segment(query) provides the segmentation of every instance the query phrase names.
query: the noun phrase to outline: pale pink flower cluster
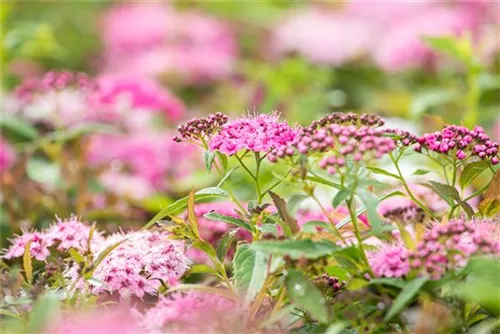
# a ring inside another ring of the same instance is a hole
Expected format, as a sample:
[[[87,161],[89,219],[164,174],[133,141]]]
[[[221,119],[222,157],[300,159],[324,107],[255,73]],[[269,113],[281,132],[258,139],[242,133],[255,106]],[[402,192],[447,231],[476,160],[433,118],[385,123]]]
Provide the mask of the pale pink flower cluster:
[[[378,66],[387,71],[396,71],[436,64],[437,55],[423,41],[423,37],[450,36],[461,36],[467,33],[477,34],[481,28],[489,22],[495,22],[491,12],[498,10],[498,6],[475,2],[446,2],[429,0],[417,2],[366,2],[350,1],[334,10],[321,4],[313,4],[304,9],[294,11],[283,21],[278,23],[274,32],[272,42],[275,50],[280,54],[296,52],[314,62],[338,66],[364,56],[369,56]]]
[[[408,259],[408,251],[404,245],[400,243],[396,244],[384,244],[375,252],[369,253],[368,258],[371,267],[376,277],[386,277],[390,278],[395,277],[404,277],[409,271],[410,267]]]
[[[48,228],[40,232],[35,231],[33,232],[24,231],[21,235],[11,240],[12,245],[6,250],[3,259],[9,259],[22,257],[27,245],[31,240],[30,251],[31,256],[40,261],[44,261],[50,254],[50,247],[62,252],[68,251],[71,248],[81,251],[86,251],[88,248],[88,240],[90,231],[90,227],[86,224],[82,223],[77,216],[71,216],[69,219],[62,220],[58,217],[56,223],[52,225]],[[96,247],[104,240],[100,232],[96,231],[91,242],[91,247]]]
[[[448,271],[463,267],[472,256],[479,255],[500,256],[500,243],[498,238],[500,234],[500,229],[498,221],[483,219],[484,220],[456,218],[445,224],[435,224],[431,229],[426,231],[421,242],[418,243],[415,250],[410,251],[400,242],[396,244],[384,244],[376,251],[370,252],[368,257],[372,268],[377,277],[403,277],[411,271],[428,276],[432,279],[439,279]]]
[[[237,218],[239,217],[235,210],[237,206],[231,202],[214,202],[212,203],[203,203],[195,205],[195,212],[198,222],[199,233],[202,239],[210,243],[215,246],[225,232],[226,233],[230,228],[237,227],[227,223],[219,221],[210,220],[204,217],[205,214],[213,212],[226,216]],[[194,261],[200,263],[209,263],[209,258],[205,253],[195,248],[190,248],[185,254]],[[240,230],[236,235],[236,239],[244,239],[249,240],[250,236],[248,232],[244,230]],[[230,250],[227,255],[231,256],[234,250]],[[183,215],[187,218],[187,212]]]
[[[93,277],[103,282],[103,286],[91,286],[93,293],[107,292],[111,293],[118,292],[121,296],[134,295],[141,298],[146,294],[154,295],[159,287],[163,284],[174,285],[189,268],[191,262],[185,257],[182,243],[170,240],[167,233],[147,231],[139,231],[137,232],[121,233],[113,235],[107,238],[95,255],[96,257],[109,246],[122,242],[118,247],[113,250],[95,270]],[[74,279],[78,279],[74,269],[69,274]]]
[[[90,140],[88,156],[89,163],[94,166],[111,164],[111,171],[102,176],[103,184],[111,186],[110,190],[123,195],[130,195],[138,199],[148,197],[156,191],[170,189],[170,183],[186,177],[201,164],[197,148],[183,143],[179,144],[173,142],[172,137],[168,132],[150,132],[146,133],[138,132],[125,135],[95,135]],[[136,195],[129,194],[130,189],[126,184],[113,189],[113,179],[117,180],[127,176],[131,175],[128,185],[136,184],[140,190]]]
[[[16,153],[12,146],[6,141],[2,138],[0,136],[0,173],[10,169],[15,162],[16,158]]]
[[[241,150],[245,149],[253,152],[268,153],[275,148],[283,146],[294,140],[297,135],[297,130],[293,129],[287,122],[281,122],[279,113],[273,113],[271,114],[260,114],[255,116],[244,118],[240,118],[223,126],[217,135],[212,138],[209,143],[210,150],[215,151],[219,151],[224,154],[231,155],[235,154]]]
[[[236,41],[229,27],[222,22],[198,12],[179,11],[165,3],[127,3],[114,6],[108,11],[103,19],[103,41],[105,48],[106,72],[129,73],[148,75],[172,74],[183,81],[190,83],[203,83],[209,80],[215,80],[226,77],[232,72],[237,52]]]
[[[244,323],[242,320],[242,314],[239,313],[235,302],[218,295],[214,294],[199,292],[189,292],[185,294],[172,294],[166,297],[161,297],[155,306],[146,311],[141,320],[140,324],[149,333],[208,333],[239,332],[243,329]],[[240,326],[240,330],[236,329]]]

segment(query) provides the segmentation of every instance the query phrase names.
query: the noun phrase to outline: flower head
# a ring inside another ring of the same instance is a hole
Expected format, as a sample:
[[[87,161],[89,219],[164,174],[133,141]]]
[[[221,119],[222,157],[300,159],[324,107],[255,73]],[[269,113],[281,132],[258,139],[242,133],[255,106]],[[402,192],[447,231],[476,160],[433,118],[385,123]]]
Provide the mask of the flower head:
[[[222,127],[229,121],[229,117],[219,112],[215,114],[211,114],[207,117],[203,118],[193,119],[189,121],[184,125],[180,125],[177,129],[180,136],[173,137],[175,141],[178,142],[186,141],[203,142],[209,141],[220,129]]]
[[[14,150],[5,140],[0,137],[0,173],[4,171],[9,169],[14,163],[16,159],[16,154]]]
[[[91,229],[89,225],[81,222],[79,217],[73,215],[68,218],[63,220],[58,217],[55,224],[48,228],[44,234],[48,242],[52,246],[56,246],[57,250],[62,251],[66,251],[72,248],[74,248],[79,251],[83,251],[88,250],[89,238]],[[103,243],[104,239],[99,231],[94,231],[91,243],[91,247],[97,247]]]
[[[224,154],[232,155],[244,149],[255,152],[267,153],[274,149],[292,142],[297,137],[297,131],[289,126],[287,122],[280,122],[278,112],[271,114],[262,114],[252,117],[238,119],[223,126],[219,132],[210,140],[209,145],[210,150],[215,151],[219,151]]]
[[[387,277],[391,278],[404,276],[408,273],[410,268],[408,260],[408,252],[404,245],[400,244],[383,244],[378,250],[370,253],[368,257],[370,265],[376,277]]]

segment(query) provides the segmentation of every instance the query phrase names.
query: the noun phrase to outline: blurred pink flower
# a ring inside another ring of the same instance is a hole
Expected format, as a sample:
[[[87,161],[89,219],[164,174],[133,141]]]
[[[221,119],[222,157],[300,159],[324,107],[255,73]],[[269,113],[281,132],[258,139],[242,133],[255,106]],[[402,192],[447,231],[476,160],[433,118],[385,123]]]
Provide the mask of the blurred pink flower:
[[[443,5],[435,5],[427,7],[425,11],[419,12],[398,23],[391,26],[383,36],[382,40],[378,43],[373,55],[375,62],[383,69],[389,71],[396,71],[423,66],[427,64],[433,64],[436,59],[436,54],[421,40],[425,37],[450,36],[460,36],[471,31],[473,36],[479,24],[478,17],[473,12],[461,7],[455,7]]]
[[[372,36],[377,33],[378,27],[371,24],[366,20],[361,19],[341,13],[330,12],[316,8],[311,8],[294,12],[276,27],[273,38],[273,48],[280,54],[292,52],[296,52],[313,62],[328,64],[337,66],[361,56],[369,50],[378,40]]]
[[[382,244],[378,250],[368,254],[369,263],[376,277],[401,277],[406,275],[409,271],[410,267],[408,259],[408,252],[406,248],[403,244]]]
[[[100,183],[109,191],[117,195],[117,196],[138,201],[146,199],[152,196],[156,191],[155,189],[148,180],[142,177],[131,175],[127,173],[109,171],[100,175],[99,178]]]
[[[16,159],[16,153],[11,145],[4,140],[4,139],[0,137],[0,173],[7,170],[11,168],[14,163]]]
[[[15,258],[22,257],[29,242],[31,242],[30,249],[30,255],[40,261],[44,261],[50,254],[48,247],[52,246],[48,242],[46,237],[43,233],[37,232],[33,232],[23,231],[22,234],[10,240],[11,246],[3,251],[5,252],[2,258],[7,259],[11,259]]]
[[[145,312],[140,323],[143,328],[149,333],[231,333],[242,333],[243,326],[242,315],[238,310],[236,303],[219,295],[200,292],[189,292],[186,294],[172,294],[167,297],[161,296],[156,305]]]
[[[184,104],[166,89],[162,87],[152,79],[143,76],[116,74],[118,75],[106,74],[97,78],[97,81],[99,89],[96,98],[100,108],[110,109],[116,116],[120,116],[126,122],[128,117],[134,116],[132,114],[143,112],[157,113],[158,112],[163,114],[167,120],[172,122],[180,119],[185,112]],[[119,115],[122,110],[126,113]],[[131,128],[135,125],[131,123]]]
[[[139,73],[149,75],[172,74],[189,83],[199,83],[228,76],[232,71],[237,51],[236,41],[228,26],[217,20],[197,12],[176,11],[170,7],[157,4],[143,3],[116,5],[104,17],[104,43],[106,47],[106,71],[117,72]]]

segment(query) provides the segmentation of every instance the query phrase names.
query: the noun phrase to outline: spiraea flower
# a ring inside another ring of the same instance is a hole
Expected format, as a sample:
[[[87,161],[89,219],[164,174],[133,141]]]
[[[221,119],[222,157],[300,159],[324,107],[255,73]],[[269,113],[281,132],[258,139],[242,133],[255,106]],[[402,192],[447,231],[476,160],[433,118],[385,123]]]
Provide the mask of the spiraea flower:
[[[142,327],[149,333],[196,333],[200,332],[207,333],[236,332],[240,333],[244,332],[243,326],[242,315],[238,310],[236,303],[219,295],[199,292],[191,292],[184,294],[172,294],[166,297],[162,296],[155,306],[146,311],[143,316],[140,323]]]
[[[179,142],[185,141],[199,143],[205,143],[211,139],[229,120],[229,117],[220,112],[214,113],[216,114],[211,114],[207,117],[203,118],[193,119],[189,121],[184,125],[180,125],[177,129],[179,136],[174,137],[174,141]]]
[[[245,149],[252,152],[268,153],[274,149],[286,145],[294,140],[297,136],[297,130],[289,126],[288,122],[282,122],[278,113],[262,114],[250,117],[240,118],[223,126],[220,130],[209,142],[209,149],[213,151],[218,151],[227,155],[233,155],[240,151]]]
[[[50,245],[46,236],[44,233],[23,231],[22,234],[10,240],[11,242],[11,246],[5,250],[5,254],[3,256],[4,259],[10,259],[22,257],[29,242],[31,242],[30,247],[30,255],[36,259],[40,261],[44,261],[50,254],[49,247],[52,245]]]
[[[464,160],[472,156],[476,156],[483,160],[489,160],[494,166],[500,162],[498,155],[499,144],[490,139],[481,127],[477,126],[472,130],[463,126],[449,125],[442,130],[432,133],[425,134],[418,138],[418,143],[415,147],[416,152],[434,152],[455,157],[460,160]]]
[[[189,267],[190,262],[185,255],[182,244],[168,239],[168,234],[159,232],[145,231],[139,232],[121,233],[108,237],[98,252],[94,253],[96,257],[109,246],[122,242],[117,248],[113,250],[95,270],[94,277],[104,282],[104,286],[92,286],[92,293],[106,292],[111,293],[118,293],[123,296],[130,294],[141,298],[146,294],[156,294],[156,290],[163,284],[175,285]],[[73,270],[69,275],[73,275],[73,279],[80,279]]]
[[[409,252],[409,261],[411,268],[417,271],[421,274],[427,275],[434,279],[438,279],[448,270],[452,270],[465,266],[469,258],[474,255],[493,255],[498,256],[500,253],[500,242],[498,238],[500,234],[500,229],[497,221],[485,220],[474,220],[468,221],[462,218],[450,220],[450,223],[436,225],[430,230],[426,232],[421,242],[417,245],[416,250]]]
[[[374,115],[363,115],[359,116],[353,113],[341,114],[343,113],[334,113],[312,123],[309,127],[304,129],[300,135],[287,146],[283,145],[273,151],[269,156],[269,160],[275,162],[279,158],[284,158],[288,156],[292,156],[297,152],[303,155],[312,155],[320,153],[322,157],[319,163],[320,167],[327,170],[331,174],[335,173],[346,164],[347,158],[351,158],[355,161],[365,161],[375,158],[379,158],[385,154],[391,152],[396,146],[394,140],[388,137],[385,130],[377,129],[384,123],[382,119]]]
[[[368,254],[369,263],[376,277],[400,277],[404,276],[409,272],[410,266],[408,260],[408,251],[404,245],[398,243],[396,244],[384,244],[376,251]]]

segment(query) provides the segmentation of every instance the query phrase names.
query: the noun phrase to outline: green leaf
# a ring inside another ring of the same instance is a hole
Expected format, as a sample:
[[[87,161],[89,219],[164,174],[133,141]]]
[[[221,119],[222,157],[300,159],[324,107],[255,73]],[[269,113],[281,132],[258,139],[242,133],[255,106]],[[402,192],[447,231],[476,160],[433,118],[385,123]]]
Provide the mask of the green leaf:
[[[430,278],[424,277],[419,277],[407,283],[406,284],[397,297],[394,301],[384,318],[384,321],[388,321],[392,319],[396,315],[402,311],[414,298],[429,279]]]
[[[413,172],[413,175],[418,176],[425,175],[429,173],[431,171],[422,169],[418,169]]]
[[[210,174],[212,167],[216,154],[215,152],[211,151],[205,151],[204,154],[204,161],[205,167]]]
[[[184,197],[163,209],[152,218],[142,229],[147,229],[153,225],[158,221],[168,216],[174,215],[179,213],[183,211],[187,206],[188,201],[188,197]],[[225,191],[220,188],[216,187],[209,187],[196,192],[194,197],[195,201],[209,200],[215,198],[226,198],[230,196]]]
[[[68,251],[70,255],[75,261],[79,263],[83,263],[85,262],[85,258],[75,249],[74,248],[70,248]]]
[[[227,156],[217,151],[217,156],[219,159],[222,165],[224,170],[227,170],[228,164],[228,160]]]
[[[286,226],[286,230],[290,231],[289,235],[293,235],[299,232],[300,230],[298,226],[297,221],[294,217],[292,217],[288,211],[287,202],[286,204],[285,200],[275,193],[269,190],[269,194],[271,197],[285,226]]]
[[[401,180],[401,177],[395,174],[389,172],[383,169],[377,167],[371,166],[367,166],[366,168],[376,174],[382,175],[397,179],[397,180]]]
[[[311,240],[305,239],[303,240],[275,240],[257,241],[250,245],[252,249],[281,256],[288,256],[294,260],[302,258],[313,259],[329,255],[341,249],[339,246],[327,241],[321,241],[315,242]]]
[[[26,244],[23,256],[23,266],[27,280],[27,281],[31,283],[33,279],[33,271],[31,255],[30,251],[32,242],[30,239]]]
[[[216,252],[211,244],[202,240],[197,240],[192,243],[192,245],[193,247],[198,249],[202,251],[208,255],[215,263],[216,261]]]
[[[196,274],[198,273],[203,274],[207,273],[211,274],[218,275],[218,274],[215,269],[205,264],[195,264],[193,265],[192,265],[186,274],[186,276],[189,276],[191,274]]]
[[[230,229],[225,233],[223,235],[220,239],[216,249],[216,252],[217,256],[221,262],[223,262],[226,256],[227,252],[229,248],[233,242],[236,234],[239,230],[239,228],[232,228],[234,229]]]
[[[48,326],[52,324],[58,323],[58,319],[61,314],[60,300],[58,295],[53,292],[49,291],[44,293],[37,301],[29,314],[28,333],[45,333],[49,329]]]
[[[3,136],[13,142],[20,143],[31,142],[38,138],[39,134],[35,127],[23,120],[7,113],[2,113],[2,117],[0,117],[0,127]]]
[[[377,208],[380,201],[379,199],[369,192],[365,190],[359,190],[357,194],[359,195],[364,204],[366,208],[368,218],[371,226],[371,230],[373,234],[377,236],[381,234],[383,229],[382,228],[382,221],[378,213]]]
[[[344,333],[344,329],[346,329],[349,325],[349,323],[347,322],[337,322],[332,324],[331,324],[326,331],[325,334],[340,334]]]
[[[222,222],[234,225],[243,228],[249,232],[253,232],[252,227],[251,225],[241,219],[235,217],[219,214],[215,212],[210,212],[206,214],[205,213],[204,217],[210,220],[215,221]]]
[[[337,277],[339,281],[347,281],[350,277],[349,271],[346,269],[340,266],[330,266],[325,268],[325,271],[328,275]]]
[[[471,301],[478,304],[485,309],[497,316],[500,316],[500,302],[499,298],[500,292],[499,284],[494,284],[493,282],[489,282],[485,280],[479,280],[477,281],[470,281],[462,283],[456,283],[451,285],[450,287],[453,294],[467,301]]]
[[[460,195],[455,187],[445,184],[433,181],[429,181],[429,183],[436,193],[451,205],[453,205],[453,200],[455,200],[464,210],[470,218],[474,215],[474,211],[467,202],[463,201],[460,197]]]
[[[52,132],[51,134],[45,137],[45,139],[53,140],[59,142],[63,142],[72,140],[86,134],[98,133],[109,134],[119,134],[118,130],[113,126],[108,125],[99,123],[84,123],[86,124],[81,124],[66,130]]]
[[[322,323],[327,323],[329,317],[326,299],[318,288],[302,274],[299,272],[294,270],[290,270],[287,275],[285,283],[290,300],[296,305],[308,313],[312,317]]]
[[[328,180],[318,175],[314,174],[313,176],[308,175],[307,178],[308,180],[325,185],[338,189],[342,189],[342,187],[341,185]]]
[[[305,223],[302,227],[302,231],[304,232],[313,233],[318,233],[318,228],[327,230],[328,231],[332,232],[332,228],[331,225],[323,221],[319,221],[315,220],[313,221],[309,221]]]
[[[37,157],[32,157],[28,162],[26,168],[26,172],[29,178],[34,181],[40,183],[54,186],[60,184],[61,180],[61,168],[59,164],[48,161]]]
[[[371,280],[370,279],[369,285],[378,285],[376,284],[391,286],[399,289],[403,289],[405,285],[405,283],[402,279],[396,278],[375,278]]]
[[[229,178],[233,172],[239,168],[239,166],[237,166],[228,171],[224,176],[219,182],[217,186],[217,188],[220,188]]]
[[[482,216],[492,216],[500,210],[500,170],[497,170],[492,180],[491,180],[487,190],[484,196],[484,199],[479,203],[478,208]]]
[[[447,36],[442,36],[438,37],[424,37],[424,42],[433,49],[442,53],[453,57],[463,62],[469,67],[474,65],[474,60],[473,53],[470,41],[465,38],[458,39],[453,37]]]
[[[469,186],[471,182],[485,170],[489,167],[489,162],[485,160],[480,160],[482,161],[478,161],[467,164],[464,168],[461,174],[459,181],[459,183],[462,189],[463,189]]]
[[[242,244],[237,249],[233,262],[235,287],[244,296],[245,304],[251,303],[262,287],[266,278],[267,262],[267,258],[264,253],[250,248],[248,244]]]
[[[199,239],[200,239],[198,225],[198,221],[194,206],[195,200],[195,193],[193,188],[188,195],[187,212],[188,210],[187,222],[195,236]]]
[[[354,291],[359,290],[369,285],[369,281],[365,280],[367,279],[359,278],[354,278],[350,280],[346,288],[351,291]]]
[[[446,90],[434,88],[429,90],[428,90],[415,94],[410,106],[410,114],[414,120],[415,119],[419,118],[427,112],[431,108],[450,103],[456,100],[458,94],[453,90]]]
[[[350,196],[351,192],[347,189],[342,189],[337,192],[332,201],[332,204],[333,208],[336,208]]]

